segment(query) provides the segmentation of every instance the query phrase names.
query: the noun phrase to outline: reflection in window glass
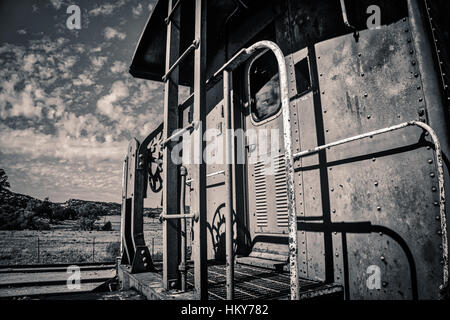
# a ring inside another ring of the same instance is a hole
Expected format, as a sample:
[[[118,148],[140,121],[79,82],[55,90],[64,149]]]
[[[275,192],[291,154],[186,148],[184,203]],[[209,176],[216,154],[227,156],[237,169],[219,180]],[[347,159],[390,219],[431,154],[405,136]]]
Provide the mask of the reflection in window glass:
[[[267,52],[258,59],[254,61],[250,69],[250,88],[252,115],[253,119],[258,122],[267,119],[276,114],[277,114],[281,107],[280,85],[279,81],[277,60],[272,52]]]

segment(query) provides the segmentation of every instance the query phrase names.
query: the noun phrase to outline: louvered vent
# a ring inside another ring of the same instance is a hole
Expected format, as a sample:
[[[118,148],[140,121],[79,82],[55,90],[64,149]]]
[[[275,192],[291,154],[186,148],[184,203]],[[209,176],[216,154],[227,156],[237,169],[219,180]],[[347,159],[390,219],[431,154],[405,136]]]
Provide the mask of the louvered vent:
[[[259,162],[255,164],[255,189],[256,211],[256,223],[258,228],[264,228],[268,226],[268,212],[267,207],[266,180],[264,162]]]
[[[279,227],[288,227],[288,203],[287,190],[286,179],[285,164],[284,155],[280,155],[274,160],[275,170],[275,189],[276,203],[277,225]]]

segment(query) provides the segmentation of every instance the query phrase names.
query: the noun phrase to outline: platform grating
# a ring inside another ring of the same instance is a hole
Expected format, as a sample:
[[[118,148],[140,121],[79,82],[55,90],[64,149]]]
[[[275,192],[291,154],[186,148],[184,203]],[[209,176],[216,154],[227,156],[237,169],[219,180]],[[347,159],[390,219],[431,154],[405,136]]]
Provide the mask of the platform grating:
[[[234,283],[235,287],[235,292],[234,299],[241,300],[250,300],[261,299],[265,300],[278,299],[285,299],[289,298],[290,290],[289,283],[290,281],[289,274],[278,273],[272,270],[251,266],[245,266],[237,264],[235,267]],[[226,265],[214,264],[208,266],[208,292],[210,300],[226,300]],[[312,290],[320,287],[322,283],[301,278],[300,283],[301,290]],[[193,269],[189,269],[187,280],[189,289],[193,289],[194,279]]]

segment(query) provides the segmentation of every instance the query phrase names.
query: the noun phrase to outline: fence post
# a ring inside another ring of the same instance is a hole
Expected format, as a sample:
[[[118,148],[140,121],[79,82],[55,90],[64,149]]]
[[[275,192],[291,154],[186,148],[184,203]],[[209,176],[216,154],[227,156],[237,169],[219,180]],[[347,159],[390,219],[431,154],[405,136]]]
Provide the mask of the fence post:
[[[93,239],[93,243],[92,256],[92,262],[95,262],[95,236]]]
[[[40,262],[40,239],[38,235],[37,242],[37,257],[38,255],[37,259],[39,264]]]

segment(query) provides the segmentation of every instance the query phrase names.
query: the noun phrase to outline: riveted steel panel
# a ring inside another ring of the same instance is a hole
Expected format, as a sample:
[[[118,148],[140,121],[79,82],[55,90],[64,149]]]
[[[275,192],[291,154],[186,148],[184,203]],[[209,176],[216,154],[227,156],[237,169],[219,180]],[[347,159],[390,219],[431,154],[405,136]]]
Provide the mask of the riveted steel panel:
[[[340,239],[335,238],[333,244],[340,252],[333,250],[334,260],[341,259],[345,256],[348,260],[348,289],[351,299],[435,299],[439,297],[439,284],[442,277],[440,243],[439,208],[434,204],[438,199],[438,194],[434,192],[437,182],[433,150],[422,130],[417,128],[407,128],[399,131],[344,145],[326,151],[329,188],[328,192],[332,223],[342,223],[343,230],[348,226],[345,251]],[[409,21],[405,19],[389,26],[374,30],[361,32],[358,43],[351,34],[315,45],[319,77],[324,135],[326,143],[412,120],[425,120],[426,106],[421,83],[421,78],[411,41]],[[381,286],[379,290],[367,287],[369,266],[378,266],[381,271]],[[353,222],[370,222],[370,228],[350,227]],[[337,273],[341,276],[340,266],[345,264],[336,262]]]
[[[225,174],[219,174],[207,178],[207,225],[208,235],[207,239],[208,247],[208,259],[214,259],[220,261],[225,261],[226,256],[225,239],[226,192],[225,178]],[[225,170],[224,162],[226,157],[225,142],[225,122],[223,106],[223,101],[219,101],[216,105],[216,98],[213,90],[207,97],[207,102],[210,110],[207,116],[207,130],[214,129],[214,134],[209,137],[206,151],[212,158],[207,163],[207,175],[213,174]],[[236,229],[233,234],[236,238]],[[218,85],[217,88],[222,87]]]
[[[297,196],[303,200],[298,210],[299,221],[323,221],[323,212],[321,175],[319,165],[319,157],[316,155],[301,159],[301,161],[296,161],[297,187]],[[324,234],[321,232],[309,232],[299,229],[299,244],[306,243],[302,251],[299,250],[299,257],[304,260],[300,264],[300,274],[311,279],[322,281],[326,279],[325,270],[325,257]],[[310,92],[295,100],[298,112],[298,126],[301,150],[304,150],[318,145],[314,100],[314,93]]]

